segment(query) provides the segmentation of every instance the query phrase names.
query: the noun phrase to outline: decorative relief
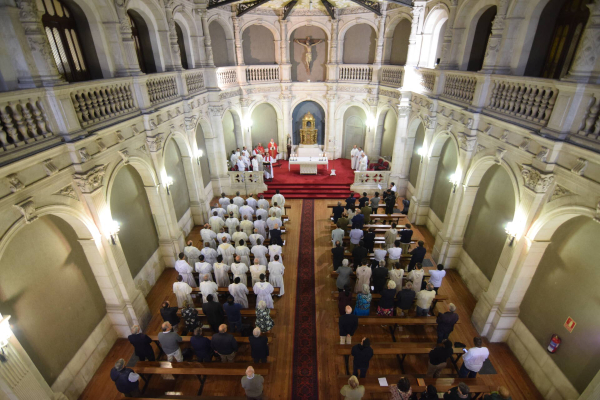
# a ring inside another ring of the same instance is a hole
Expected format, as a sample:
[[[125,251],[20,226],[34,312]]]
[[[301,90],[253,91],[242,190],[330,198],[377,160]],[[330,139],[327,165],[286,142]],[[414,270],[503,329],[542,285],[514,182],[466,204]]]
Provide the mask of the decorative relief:
[[[580,176],[583,176],[586,169],[588,165],[588,160],[586,160],[582,158],[578,158],[577,161],[576,165],[570,171]]]
[[[541,150],[536,154],[535,158],[543,162],[546,162],[547,157],[549,153],[549,149],[545,147],[542,146]]]
[[[562,197],[574,194],[573,193],[564,187],[558,184],[556,184],[552,195],[549,201],[553,201],[561,197]]]
[[[78,149],[78,153],[80,157],[81,163],[84,163],[88,161],[92,158],[85,147],[81,147],[83,148]]]
[[[492,125],[488,125],[488,127],[482,132],[485,134],[489,136],[492,135],[493,131],[493,127]]]
[[[505,130],[499,139],[499,140],[503,142],[507,142],[510,132],[507,130]]]
[[[235,90],[227,92],[221,92],[219,96],[220,100],[222,100],[238,96],[242,96],[243,94],[242,90],[240,89],[236,89],[238,90]]]
[[[105,174],[107,165],[98,165],[93,168],[87,172],[83,173],[76,173],[73,175],[73,179],[82,192],[87,194],[93,192],[102,186],[103,178]]]
[[[14,205],[24,217],[26,224],[28,224],[37,219],[35,206],[32,197],[30,197]]]
[[[128,164],[129,163],[129,159],[130,155],[128,150],[127,149],[123,149],[118,151],[119,154],[123,160],[124,164]]]
[[[364,87],[350,86],[339,86],[338,89],[338,91],[346,92],[363,93],[369,93],[369,89]]]
[[[551,173],[542,173],[533,167],[524,165],[521,171],[522,176],[524,180],[525,186],[537,193],[543,193],[547,191],[550,186],[554,181],[554,175]]]
[[[102,151],[106,150],[107,146],[103,143],[102,139],[98,139],[97,138],[96,143],[98,147],[99,152],[104,152]]]
[[[133,132],[133,134],[134,136],[139,134],[140,132],[136,125],[132,125],[131,128]]]
[[[146,141],[148,148],[150,152],[156,152],[162,150],[163,140],[164,139],[163,134],[159,134],[151,137],[147,137]]]
[[[246,90],[246,93],[250,95],[250,94],[259,93],[275,93],[280,91],[280,87],[259,87],[257,88],[253,88]],[[289,90],[287,89],[283,88],[285,89],[283,90]]]
[[[480,144],[478,144],[477,143],[476,154],[486,149],[485,147]]]
[[[465,151],[470,152],[474,150],[476,146],[477,142],[477,137],[475,136],[468,136],[462,133],[459,137],[459,144],[461,149]]]
[[[506,149],[498,147],[496,150],[495,155],[495,160],[496,164],[501,164],[501,162],[503,158],[507,151]]]
[[[401,98],[400,97],[400,93],[395,91],[387,90],[380,90],[379,94],[383,96],[385,96],[397,99]]]
[[[125,139],[120,130],[119,130],[115,132],[115,136],[116,136],[118,142],[120,143],[124,141]]]
[[[54,195],[63,196],[71,198],[75,200],[79,201],[79,198],[71,183],[53,194]]]
[[[530,148],[529,147],[531,140],[530,138],[524,138],[524,139],[520,145],[519,144],[519,149],[526,151]]]
[[[195,116],[191,116],[193,117],[185,117],[184,119],[185,129],[188,131],[193,131],[196,125],[197,117]]]
[[[409,115],[411,111],[411,107],[409,106],[399,106],[398,109],[400,118],[401,117],[405,117]]]
[[[19,191],[25,188],[25,185],[18,179],[17,174],[10,174],[4,178],[5,184],[7,184],[8,185],[10,190],[14,193]]]
[[[223,106],[217,105],[219,106],[209,106],[208,108],[208,112],[210,116],[215,117],[219,117],[222,115],[224,108],[223,110]]]
[[[49,176],[55,175],[59,171],[57,167],[53,164],[53,160],[52,159],[48,159],[43,161],[43,166],[45,173]]]

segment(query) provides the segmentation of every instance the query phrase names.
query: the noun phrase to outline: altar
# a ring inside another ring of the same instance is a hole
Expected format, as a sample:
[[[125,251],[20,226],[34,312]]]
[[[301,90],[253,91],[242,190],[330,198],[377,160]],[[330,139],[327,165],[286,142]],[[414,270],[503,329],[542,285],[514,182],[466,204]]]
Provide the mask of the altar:
[[[318,165],[327,165],[328,170],[328,162],[327,157],[318,146],[317,141],[317,135],[318,131],[316,128],[314,116],[309,112],[302,117],[302,127],[300,130],[300,143],[297,149],[297,154],[293,154],[289,159],[288,169],[290,170],[291,165],[300,165],[300,174],[317,174]]]

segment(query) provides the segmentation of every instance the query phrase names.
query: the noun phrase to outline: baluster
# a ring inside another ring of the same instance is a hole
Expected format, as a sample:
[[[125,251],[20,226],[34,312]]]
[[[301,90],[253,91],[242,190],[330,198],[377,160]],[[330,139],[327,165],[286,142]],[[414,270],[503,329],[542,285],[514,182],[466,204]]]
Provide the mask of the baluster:
[[[21,135],[21,136],[26,143],[28,142],[28,138],[27,128],[23,120],[23,117],[19,111],[16,105],[12,102],[8,102],[9,109],[11,110],[12,117],[16,124],[17,128],[17,129]]]
[[[546,102],[546,108],[544,112],[541,116],[541,120],[546,124],[548,122],[552,112],[556,99],[557,95],[557,91],[553,90],[549,90],[550,94],[549,93],[549,98]]]
[[[579,134],[582,135],[588,135],[591,131],[592,128],[595,124],[598,114],[600,111],[600,103],[596,97],[592,96],[590,100],[590,104],[589,106],[581,128],[580,127]]]
[[[533,105],[530,113],[528,113],[526,117],[527,119],[537,121],[538,112],[539,108],[542,98],[542,89],[540,88],[538,89],[536,85],[535,90],[535,95],[531,94],[533,95],[530,97],[534,97]]]
[[[17,130],[14,126],[14,123],[11,114],[7,111],[7,106],[3,106],[5,107],[0,108],[0,117],[2,120],[6,129],[6,131],[12,140],[15,144],[20,141]]]
[[[120,110],[124,111],[132,107],[131,100],[132,100],[130,96],[129,87],[127,86],[118,86],[115,91],[115,102],[118,106]]]
[[[0,126],[0,143],[3,149],[6,150],[6,149],[9,145],[7,134],[3,129],[1,125]]]
[[[32,113],[36,121],[36,124],[39,130],[39,131],[43,137],[47,137],[48,136],[48,132],[46,130],[46,124],[43,118],[42,112],[37,105],[36,102],[29,99],[29,101],[31,108]]]
[[[24,116],[27,129],[27,136],[36,140],[38,136],[36,127],[31,113],[27,106],[27,103],[23,104],[20,99],[17,107],[19,107],[23,116]]]
[[[83,123],[84,122],[82,111],[79,100],[78,100],[76,92],[71,92],[70,95],[75,111],[79,121]]]

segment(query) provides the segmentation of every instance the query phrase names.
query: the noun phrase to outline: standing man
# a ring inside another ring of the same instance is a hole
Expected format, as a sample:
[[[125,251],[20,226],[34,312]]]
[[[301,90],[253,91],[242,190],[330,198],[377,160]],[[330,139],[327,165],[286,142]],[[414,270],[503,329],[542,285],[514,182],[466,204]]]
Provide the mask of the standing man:
[[[263,245],[262,246],[262,242],[259,238],[256,245],[252,247],[251,251],[255,258],[259,260],[260,265],[267,265],[267,260],[266,256],[268,252],[268,248]]]
[[[172,325],[168,322],[164,322],[162,325],[162,331],[158,335],[158,339],[162,349],[166,354],[169,362],[172,362],[174,357],[177,362],[183,362],[183,357],[179,345],[182,341],[182,339],[177,333],[172,330]]]
[[[268,155],[274,160],[276,160],[278,152],[278,146],[275,142],[273,138],[272,138],[268,145]]]
[[[177,327],[180,320],[179,316],[177,315],[178,307],[170,307],[170,301],[164,301],[161,308],[160,312],[163,322],[169,322],[174,330],[177,331]]]
[[[354,346],[351,351],[351,355],[353,356],[353,375],[361,378],[365,378],[366,376],[370,361],[373,356],[373,350],[370,346],[370,340],[365,337],[361,341],[361,343]]]
[[[257,220],[254,222],[254,226],[257,231],[257,233],[264,237],[268,236],[267,235],[267,225],[266,220],[262,218],[264,217],[262,215],[258,215],[257,216]],[[257,215],[258,214],[258,211],[266,211],[261,209],[260,209],[258,210],[257,209]]]
[[[226,314],[229,325],[229,329],[233,332],[240,331],[241,333],[242,325],[242,318],[240,310],[243,308],[241,304],[234,302],[234,297],[230,295],[227,300],[223,307]]]
[[[285,200],[284,196],[280,194],[280,190],[278,189],[276,189],[276,194],[272,197],[271,202],[272,205],[277,205],[282,208],[284,208]]]
[[[139,375],[135,373],[132,369],[126,368],[124,359],[118,359],[114,367],[110,372],[110,377],[115,383],[117,390],[122,393],[127,397],[138,397],[142,395],[139,389]]]
[[[354,206],[357,199],[356,198],[354,195],[354,192],[350,192],[350,193],[349,197],[345,200],[346,202],[346,204],[345,209],[347,210]]]
[[[208,297],[210,295],[216,296],[216,295],[218,291],[218,284],[210,280],[210,275],[208,274],[203,274],[205,275],[201,275],[202,283],[201,281],[199,289],[202,295],[202,299],[203,298],[205,302]]]
[[[217,296],[208,295],[205,301],[202,306],[202,310],[207,319],[212,331],[217,333],[219,326],[223,323],[225,314],[222,305],[217,301],[212,300]]]
[[[261,336],[261,329],[257,327],[253,331],[253,335],[249,337],[249,341],[251,348],[251,356],[255,363],[266,362],[269,354],[268,339],[266,336]]]
[[[212,248],[216,249],[216,244],[215,240],[217,235],[211,228],[210,224],[205,224],[200,231],[201,239],[202,237],[202,242],[206,243],[206,242],[210,243]],[[190,265],[194,265],[198,258],[196,255],[196,259],[193,263],[188,255],[188,260]],[[187,243],[191,247],[192,240]],[[188,247],[184,248],[184,252],[188,251]],[[200,253],[198,250],[198,256]]]
[[[257,282],[253,287],[253,292],[257,295],[256,304],[260,303],[260,301],[265,301],[267,308],[272,309],[274,308],[273,300],[271,296],[274,290],[273,286],[269,283],[265,282],[266,276],[262,273],[259,278],[260,278],[260,282]]]
[[[351,344],[352,337],[358,327],[358,316],[352,314],[352,307],[346,306],[345,310],[346,314],[339,317],[339,328],[340,344]]]
[[[442,343],[446,339],[448,339],[449,335],[453,330],[455,325],[458,321],[459,317],[456,312],[456,306],[451,302],[448,307],[449,311],[443,313],[439,313],[436,320],[437,326],[437,343]]]
[[[240,227],[247,236],[248,238],[253,232],[254,228],[254,224],[252,220],[252,215],[248,216],[249,215],[243,215],[243,219],[241,223],[240,222]],[[247,207],[251,209],[249,206],[246,205],[241,208]]]
[[[393,213],[396,202],[396,200],[395,193],[388,189],[385,195],[384,200],[386,207],[385,213],[388,215],[394,214]]]
[[[358,170],[361,171],[367,171],[368,163],[368,159],[366,155],[366,154],[363,153],[359,161],[359,166]]]
[[[193,304],[193,300],[191,296],[192,291],[192,287],[185,282],[183,282],[183,277],[180,275],[178,275],[177,280],[173,285],[173,291],[176,296],[179,308],[183,307],[184,302],[187,301]]]
[[[379,204],[381,200],[379,196],[379,192],[375,192],[375,193],[374,197],[370,200],[373,215],[378,213],[378,210]]]
[[[348,216],[346,212],[345,211],[342,215],[342,217],[338,219],[337,224],[337,226],[344,230],[345,231],[347,230],[350,223]]]
[[[335,242],[335,247],[331,250],[333,258],[333,267],[334,271],[338,271],[337,270],[342,264],[342,262],[344,258],[344,249],[342,245],[340,244],[343,243],[339,240]]]
[[[212,266],[216,261],[217,254],[216,250],[212,248],[208,242],[204,242],[204,247],[201,251],[201,255],[204,256],[205,261],[211,265]]]
[[[188,285],[193,288],[198,286],[193,276],[193,270],[191,266],[185,261],[185,255],[182,251],[179,255],[179,260],[176,262],[174,267],[175,269],[183,279],[184,282],[188,284]]]
[[[269,203],[265,198],[264,200],[264,195],[260,194],[262,195],[259,195],[259,199],[257,202],[258,207],[267,210],[269,207]]]
[[[338,226],[337,228],[332,231],[332,247],[335,247],[335,243],[339,241],[341,244],[343,241],[343,239],[345,235],[345,231]]]
[[[397,235],[396,224],[395,222],[392,222],[391,227],[385,234],[385,247],[388,251],[390,249],[394,246],[397,239]]]
[[[254,197],[254,194],[250,194],[247,198],[246,201],[248,206],[250,206],[253,210],[253,212],[255,212],[257,208],[257,201]]]
[[[199,249],[194,246],[193,245],[193,240],[188,240],[187,245],[184,249],[184,253],[188,261],[189,265],[193,267],[199,261],[199,257],[201,254]],[[215,233],[211,231],[215,236],[216,237]]]
[[[220,357],[222,362],[233,362],[238,348],[238,344],[233,335],[227,333],[227,325],[221,324],[218,328],[218,332],[213,335],[211,342],[213,349]]]
[[[349,249],[352,253],[354,246],[359,244],[359,242],[363,239],[364,235],[364,233],[362,229],[354,228],[349,232],[350,244]]]
[[[365,222],[365,218],[363,214],[361,213],[360,209],[356,209],[356,214],[352,219],[352,229],[361,229],[362,231]]]
[[[217,211],[213,211],[213,215],[209,220],[209,224],[214,233],[217,234],[224,225],[224,218],[219,217]]]
[[[240,198],[240,193],[238,190],[236,193],[236,197],[233,198],[232,201],[238,208],[241,208],[244,204],[245,200],[241,197]]]
[[[484,362],[489,356],[489,350],[483,346],[481,337],[474,337],[473,342],[475,347],[470,348],[463,357],[463,363],[459,371],[459,378],[475,378],[477,374],[482,367]]]
[[[438,378],[442,371],[447,365],[448,358],[452,357],[453,351],[452,346],[452,342],[446,339],[442,343],[442,347],[438,346],[431,350],[429,354],[429,359],[427,375],[429,377]]]
[[[235,276],[234,283],[230,284],[228,288],[229,292],[233,297],[235,303],[240,304],[244,308],[249,308],[247,296],[249,292],[247,286],[244,284],[240,283],[240,278]]]
[[[344,207],[342,207],[341,202],[338,202],[337,206],[333,207],[332,211],[333,217],[333,222],[336,223],[337,223],[338,219],[341,217],[344,211]]]
[[[264,237],[257,232],[259,231],[255,228],[253,233],[249,236],[249,241],[251,245],[252,246],[256,246],[258,240],[264,241]]]
[[[254,213],[254,208],[250,207],[247,201],[244,201],[240,207],[239,210],[240,214],[242,217],[242,219],[246,219],[243,217],[247,217],[247,219],[252,220]]]
[[[222,208],[226,209],[229,204],[230,204],[230,199],[224,194],[226,193],[222,193],[221,196],[221,198],[219,200],[219,204],[220,204]]]
[[[215,205],[212,209],[213,212],[217,212],[217,216],[220,218],[224,221],[225,217],[226,211],[219,203],[215,203]],[[229,201],[229,199],[226,200]]]
[[[401,242],[397,241],[395,243],[395,247],[389,249],[388,252],[388,264],[387,262],[388,269],[394,269],[395,264],[400,262],[401,254],[402,254],[402,250],[400,247],[400,243]]]
[[[364,222],[365,224],[369,224],[371,222],[370,217],[372,210],[371,206],[369,204],[369,200],[367,199],[364,204],[360,209],[361,213],[364,217]]]
[[[280,261],[279,255],[274,255],[274,261],[269,262],[268,266],[269,274],[270,272],[269,279],[269,283],[275,288],[280,288],[279,297],[283,296],[284,292],[284,283],[283,276],[285,268],[283,264]]]
[[[256,375],[252,366],[249,366],[246,371],[246,376],[242,377],[241,384],[245,391],[248,400],[262,400],[263,387],[264,379],[261,375]]]
[[[408,268],[408,272],[412,271],[416,264],[421,263],[422,263],[426,254],[426,250],[424,246],[424,242],[422,241],[418,241],[418,246],[409,253],[412,255]]]
[[[141,361],[146,361],[147,358],[149,362],[150,361],[155,361],[155,356],[154,351],[151,345],[152,341],[150,337],[143,333],[138,325],[134,325],[132,328],[132,334],[128,336],[128,339],[133,346],[135,354],[139,359]]]
[[[227,207],[227,213],[229,216],[229,218],[234,217],[237,219],[239,219],[239,207],[233,203],[233,200],[230,200],[230,204]]]
[[[401,247],[404,254],[407,254],[409,251],[412,238],[413,234],[413,230],[411,228],[411,224],[407,222],[404,229],[399,230],[400,238],[400,247]]]
[[[361,208],[362,209],[369,200],[369,199],[366,192],[363,192],[363,197],[362,197],[358,199],[359,203],[359,208]]]
[[[358,161],[358,155],[359,151],[356,145],[354,145],[350,153],[351,155],[351,167],[354,171],[355,170],[357,169]]]
[[[437,295],[439,289],[446,274],[443,264],[438,264],[437,266],[437,270],[430,270],[430,278],[429,282],[433,284],[435,292]]]
[[[375,239],[376,237],[375,232],[375,228],[372,227],[368,229],[368,230],[364,235],[363,241],[368,253],[372,253],[374,251]]]

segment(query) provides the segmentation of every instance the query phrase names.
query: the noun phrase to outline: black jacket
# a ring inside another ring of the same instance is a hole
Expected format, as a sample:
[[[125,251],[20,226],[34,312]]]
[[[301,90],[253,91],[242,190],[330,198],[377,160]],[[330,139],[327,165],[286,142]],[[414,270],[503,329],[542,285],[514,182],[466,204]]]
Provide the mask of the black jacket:
[[[217,333],[212,336],[211,344],[213,349],[220,354],[225,355],[229,355],[232,353],[237,351],[238,347],[237,341],[235,339],[231,334],[225,333]]]
[[[465,399],[458,396],[458,387],[454,387],[450,389],[449,393],[445,393],[443,399],[446,400],[470,400],[471,398],[470,392]]]
[[[274,229],[269,231],[270,244],[274,244],[278,245],[283,246],[283,241],[281,237],[281,230],[278,229]]]
[[[353,314],[345,314],[339,317],[339,336],[354,335],[355,332],[358,326],[358,317]]]
[[[212,357],[213,352],[211,342],[211,340],[203,336],[192,336],[190,339],[190,343],[192,348],[198,359],[201,362]]]
[[[411,308],[413,304],[416,294],[412,289],[401,289],[396,295],[396,307],[397,307],[403,310],[407,310]]]
[[[361,265],[362,261],[368,257],[368,251],[366,247],[361,246],[357,246],[353,249],[352,253],[354,262],[354,269],[355,269],[360,265]]]
[[[207,302],[202,305],[203,312],[207,318],[209,325],[213,326],[222,324],[224,322],[224,318],[225,314],[222,306],[219,302],[215,301]]]
[[[364,223],[364,218],[365,218],[363,214],[357,214],[352,218],[351,223],[352,221],[352,229],[363,229]]]
[[[388,272],[387,268],[383,267],[378,267],[372,270],[372,282],[374,287],[374,291],[375,293],[379,293],[382,291],[385,284],[388,276]]]
[[[374,245],[375,241],[375,232],[367,232],[364,234],[363,241],[364,245],[368,252],[373,252]]]
[[[359,208],[361,208],[365,206],[365,203],[369,201],[369,198],[365,196],[366,197],[362,197],[358,200],[359,202]]]
[[[163,321],[168,322],[173,326],[177,325],[180,321],[180,319],[177,315],[178,307],[168,307],[166,308],[161,308],[160,311]]]
[[[336,206],[332,208],[333,217],[333,221],[336,222],[342,215],[344,211],[345,210],[343,206]]]
[[[113,368],[110,373],[110,377],[115,383],[118,391],[124,394],[128,394],[137,388],[139,388],[139,381],[134,382],[130,382],[128,379],[130,373],[134,372],[133,370],[128,368],[124,368],[120,371],[117,371],[116,368]]]
[[[143,333],[133,334],[128,336],[128,339],[133,346],[136,356],[141,357],[151,357],[155,354],[151,345],[152,341],[150,337]]]
[[[413,232],[413,230],[409,229],[403,229],[399,231],[400,238],[401,239],[399,239],[401,243],[410,243],[412,238]]]
[[[346,209],[349,209],[350,207],[355,205],[357,199],[354,197],[350,197],[345,200],[346,202]]]
[[[446,361],[452,356],[453,352],[453,348],[437,347],[430,351],[429,356],[429,360],[432,365],[437,365],[448,362]]]
[[[331,250],[333,257],[333,266],[334,270],[337,270],[342,264],[342,262],[344,258],[344,248],[345,247],[341,246],[340,247],[336,247]]]
[[[418,246],[409,253],[413,256],[412,257],[409,263],[409,269],[413,269],[411,268],[418,263],[422,263],[426,254],[426,249],[423,245],[423,247]]]
[[[269,354],[268,339],[266,336],[259,336],[258,338],[250,335],[249,341],[251,348],[251,357],[254,359],[266,359]]]
[[[396,289],[383,289],[381,292],[381,297],[378,304],[380,308],[386,309],[390,309],[394,307],[394,298],[396,293]]]
[[[454,312],[446,312],[438,314],[436,321],[438,325],[437,326],[437,330],[438,334],[443,335],[448,335],[452,332],[455,325],[459,318],[458,314]]]
[[[355,368],[368,368],[370,360],[373,356],[373,350],[370,346],[365,348],[362,344],[357,344],[352,348],[351,353],[353,357],[353,364]]]

